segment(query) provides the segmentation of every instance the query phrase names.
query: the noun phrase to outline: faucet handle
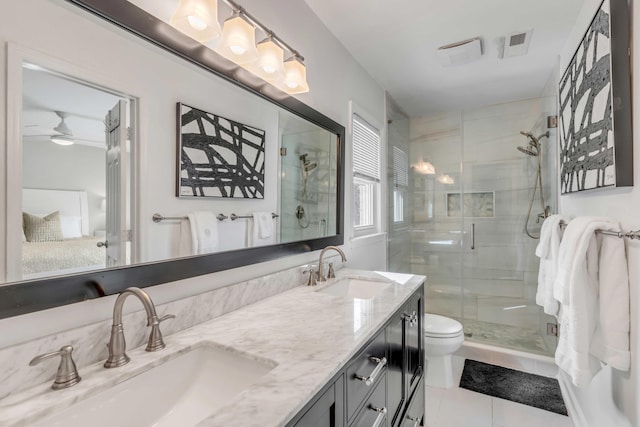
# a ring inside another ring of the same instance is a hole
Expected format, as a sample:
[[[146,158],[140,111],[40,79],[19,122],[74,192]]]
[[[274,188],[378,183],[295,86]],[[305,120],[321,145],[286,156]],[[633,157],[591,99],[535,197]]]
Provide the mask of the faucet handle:
[[[328,264],[328,269],[327,278],[330,279],[335,278],[335,274],[332,261],[331,263],[330,261]]]
[[[307,286],[316,286],[317,284],[317,272],[315,269],[316,265],[310,265],[308,270],[304,270],[303,273],[309,273],[308,281],[307,282]]]
[[[166,320],[175,318],[175,315],[169,314],[158,319],[157,317],[151,322],[151,326],[152,330],[149,336],[147,347],[146,346],[145,351],[151,352],[160,350],[166,347],[165,343],[164,343],[161,331],[159,326],[161,322]]]
[[[38,355],[29,362],[29,366],[34,366],[38,364],[43,360],[58,356],[61,356],[61,360],[57,372],[55,379],[51,387],[52,389],[57,390],[70,387],[80,382],[81,378],[78,373],[75,363],[73,360],[72,355],[73,347],[69,345],[61,347],[59,351]]]

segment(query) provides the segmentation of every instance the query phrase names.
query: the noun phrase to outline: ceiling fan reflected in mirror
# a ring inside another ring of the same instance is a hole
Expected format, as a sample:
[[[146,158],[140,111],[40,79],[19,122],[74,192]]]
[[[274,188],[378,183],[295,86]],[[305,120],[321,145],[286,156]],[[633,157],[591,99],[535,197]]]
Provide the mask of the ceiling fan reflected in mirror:
[[[73,134],[73,133],[66,123],[65,118],[67,117],[67,113],[59,111],[55,111],[55,114],[59,116],[61,120],[57,126],[52,129],[60,134],[56,135],[52,135],[50,138],[51,142],[61,145],[65,146],[74,144],[75,140]]]

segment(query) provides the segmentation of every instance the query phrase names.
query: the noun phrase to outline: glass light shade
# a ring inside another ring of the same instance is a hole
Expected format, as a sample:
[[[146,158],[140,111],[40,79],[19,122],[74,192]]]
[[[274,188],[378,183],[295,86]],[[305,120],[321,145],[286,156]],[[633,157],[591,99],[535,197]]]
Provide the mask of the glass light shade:
[[[73,136],[67,135],[55,135],[50,138],[51,142],[64,146],[73,145],[75,141],[74,140]]]
[[[309,87],[306,78],[306,68],[302,62],[295,56],[286,61],[284,64],[285,72],[285,83],[286,91],[292,94],[305,93],[309,91]]]
[[[420,165],[419,169],[420,173],[425,174],[431,175],[435,174],[435,167],[429,162],[422,162]]]
[[[283,49],[278,46],[272,39],[265,39],[257,45],[258,56],[258,60],[252,67],[251,71],[268,82],[279,82],[283,80],[285,75],[284,63],[284,54]]]
[[[256,60],[258,56],[258,53],[255,44],[255,28],[241,16],[235,16],[226,20],[223,25],[222,38],[216,47],[215,51],[230,60],[240,65],[247,64]]]
[[[178,8],[171,18],[170,24],[185,34],[201,43],[206,43],[219,37],[222,32],[218,21],[217,0],[180,0]]]

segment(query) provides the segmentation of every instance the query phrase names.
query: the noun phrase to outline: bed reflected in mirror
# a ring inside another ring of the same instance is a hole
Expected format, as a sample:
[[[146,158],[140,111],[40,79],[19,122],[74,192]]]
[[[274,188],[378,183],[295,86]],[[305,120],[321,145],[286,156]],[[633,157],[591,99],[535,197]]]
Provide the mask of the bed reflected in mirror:
[[[132,244],[130,238],[129,191],[131,150],[127,148],[127,128],[130,100],[65,76],[54,74],[32,64],[24,64],[22,92],[22,241],[19,248],[13,252],[19,259],[8,263],[8,281],[27,280],[57,275],[69,274],[130,264]]]

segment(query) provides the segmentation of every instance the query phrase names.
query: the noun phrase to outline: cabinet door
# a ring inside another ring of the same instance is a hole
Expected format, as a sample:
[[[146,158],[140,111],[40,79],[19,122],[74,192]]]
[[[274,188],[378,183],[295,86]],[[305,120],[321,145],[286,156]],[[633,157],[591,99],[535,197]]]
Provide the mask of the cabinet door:
[[[415,388],[422,376],[424,363],[423,338],[423,303],[422,294],[420,293],[411,298],[408,304],[406,313],[411,317],[405,323],[405,332],[406,342],[407,360],[406,383],[408,388],[407,395],[412,395]]]
[[[294,425],[296,427],[344,427],[344,381],[342,376],[340,379],[333,383],[331,387],[325,391],[323,395],[317,399],[309,409],[305,413]]]
[[[404,347],[404,321],[402,313],[394,317],[391,321],[386,330],[387,336],[387,357],[388,361],[387,376],[387,404],[389,425],[396,425],[396,421],[401,414],[406,398],[405,376],[404,374],[406,362]]]
[[[407,411],[405,413],[400,424],[400,427],[417,427],[423,425],[425,410],[425,388],[424,381],[420,380],[409,402]]]

